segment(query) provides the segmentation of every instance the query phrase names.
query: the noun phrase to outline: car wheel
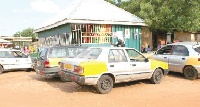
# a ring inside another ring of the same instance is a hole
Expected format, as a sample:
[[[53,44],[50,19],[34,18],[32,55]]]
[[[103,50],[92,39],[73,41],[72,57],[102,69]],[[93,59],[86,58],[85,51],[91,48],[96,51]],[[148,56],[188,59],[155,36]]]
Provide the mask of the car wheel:
[[[188,80],[193,80],[197,79],[197,74],[198,76],[197,71],[194,67],[190,66],[186,66],[188,67],[185,67],[183,71],[185,78],[190,79]]]
[[[113,86],[113,81],[111,77],[107,75],[102,75],[99,79],[96,86],[97,91],[101,94],[105,94],[111,91],[111,90]]]
[[[0,73],[1,75],[3,71],[3,67],[1,66],[0,66]]]
[[[72,82],[70,80],[63,76],[60,76],[60,80],[63,82]]]
[[[162,70],[160,69],[156,69],[153,74],[150,80],[151,80],[151,82],[155,84],[159,84],[162,80],[163,76]]]

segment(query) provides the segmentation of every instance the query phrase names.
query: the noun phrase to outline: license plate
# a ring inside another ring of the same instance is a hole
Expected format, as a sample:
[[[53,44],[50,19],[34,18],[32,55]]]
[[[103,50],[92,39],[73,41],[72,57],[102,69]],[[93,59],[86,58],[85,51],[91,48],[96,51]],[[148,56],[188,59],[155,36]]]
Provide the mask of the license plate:
[[[65,68],[66,68],[70,70],[72,70],[72,65],[70,64],[65,64]]]

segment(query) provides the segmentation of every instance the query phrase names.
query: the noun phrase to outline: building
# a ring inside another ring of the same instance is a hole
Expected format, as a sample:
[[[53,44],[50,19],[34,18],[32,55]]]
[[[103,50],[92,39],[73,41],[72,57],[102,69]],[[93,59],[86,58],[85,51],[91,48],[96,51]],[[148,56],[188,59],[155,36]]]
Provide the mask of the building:
[[[141,30],[142,26],[146,26],[144,21],[140,18],[134,15],[103,0],[75,0],[75,1],[67,5],[65,9],[39,27],[34,30],[38,34],[38,38],[41,45],[42,46],[58,45],[79,44],[86,46],[110,46],[117,43],[118,39],[122,39],[126,47],[137,48],[135,49],[141,50]]]

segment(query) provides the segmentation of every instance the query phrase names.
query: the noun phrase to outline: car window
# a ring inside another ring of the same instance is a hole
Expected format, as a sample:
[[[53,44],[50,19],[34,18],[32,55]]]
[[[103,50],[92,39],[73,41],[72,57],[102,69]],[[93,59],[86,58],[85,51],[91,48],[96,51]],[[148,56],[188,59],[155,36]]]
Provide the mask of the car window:
[[[192,47],[196,52],[200,53],[200,45],[198,44],[194,45]]]
[[[108,58],[108,62],[127,62],[128,61],[126,56],[123,50],[121,49],[111,49],[109,52]]]
[[[68,49],[67,48],[55,47],[57,48],[52,48],[50,49],[48,57],[51,58],[61,58],[69,56],[67,54]]]
[[[137,62],[137,61],[141,62],[145,62],[145,60],[146,58],[141,54],[135,50],[133,49],[126,49],[127,52],[131,62]]]
[[[175,45],[173,49],[172,55],[184,56],[188,56],[189,55],[189,51],[188,50],[185,46],[181,45]]]
[[[6,52],[6,57],[9,58],[15,58],[14,53],[11,51],[6,51],[5,54]]]
[[[17,58],[26,58],[29,57],[20,51],[13,51],[14,57]]]
[[[81,47],[55,47],[50,49],[48,57],[51,58],[59,58],[74,57],[76,56],[85,48]]]
[[[157,54],[164,55],[170,55],[171,53],[171,52],[173,45],[168,45],[164,47],[163,47],[157,51]]]
[[[97,59],[101,53],[102,51],[102,49],[100,48],[93,48],[89,49],[85,50],[87,51],[83,51],[76,57],[80,58],[93,59]]]
[[[6,52],[4,51],[0,51],[0,58],[5,58],[6,56]]]
[[[47,48],[42,48],[40,52],[39,53],[39,58],[40,58],[44,59],[47,51],[49,49]]]

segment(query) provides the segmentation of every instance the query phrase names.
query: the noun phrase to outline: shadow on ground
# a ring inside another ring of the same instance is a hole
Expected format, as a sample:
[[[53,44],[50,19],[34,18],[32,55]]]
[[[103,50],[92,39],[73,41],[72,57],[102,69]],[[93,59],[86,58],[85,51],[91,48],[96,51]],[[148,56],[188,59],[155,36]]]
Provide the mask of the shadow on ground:
[[[98,92],[97,92],[95,87],[91,86],[83,86],[79,85],[74,82],[63,82],[59,79],[61,78],[48,78],[42,77],[36,74],[34,75],[29,75],[31,78],[42,82],[46,82],[51,86],[55,88],[61,89],[60,90],[68,93],[81,92],[90,92],[98,94]],[[127,82],[115,84],[113,88],[126,87],[132,86],[138,84],[151,84],[150,80],[141,80],[137,81]]]

